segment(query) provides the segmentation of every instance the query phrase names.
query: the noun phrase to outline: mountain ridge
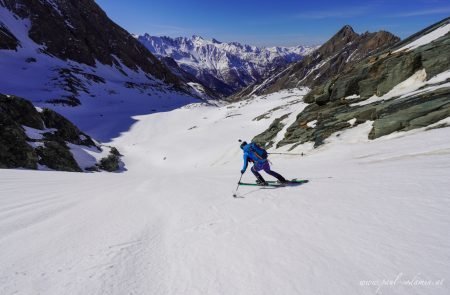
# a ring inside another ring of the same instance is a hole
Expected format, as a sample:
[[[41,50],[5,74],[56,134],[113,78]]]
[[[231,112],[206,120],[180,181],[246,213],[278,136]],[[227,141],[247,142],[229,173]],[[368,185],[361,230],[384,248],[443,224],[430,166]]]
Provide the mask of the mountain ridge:
[[[252,83],[259,81],[267,77],[272,73],[288,64],[299,60],[313,51],[315,47],[302,46],[286,47],[260,47],[252,46],[235,42],[222,42],[215,39],[209,40],[197,35],[190,37],[179,37],[173,38],[166,36],[152,36],[147,33],[137,37],[154,55],[161,57],[170,57],[174,59],[183,70],[193,75],[205,85],[218,93],[223,97],[230,95]]]
[[[324,82],[318,83],[302,99],[308,105],[300,112],[290,117],[288,123],[284,117],[277,118],[264,132],[257,135],[253,140],[267,147],[290,145],[291,149],[306,143],[313,143],[315,148],[327,143],[329,137],[355,127],[361,124],[369,124],[368,140],[373,140],[397,132],[403,132],[411,130],[448,127],[448,118],[450,114],[450,51],[450,18],[446,18],[414,34],[405,41],[397,42],[361,59],[344,68]]]
[[[319,47],[314,52],[303,59],[278,72],[261,83],[253,84],[232,96],[231,100],[238,100],[254,94],[259,95],[271,93],[284,89],[299,87],[307,87],[311,88],[327,81],[340,72],[351,68],[353,64],[369,56],[378,52],[400,40],[401,39],[386,31],[381,31],[372,33],[366,32],[361,34],[357,34],[350,25],[345,25],[326,42]]]

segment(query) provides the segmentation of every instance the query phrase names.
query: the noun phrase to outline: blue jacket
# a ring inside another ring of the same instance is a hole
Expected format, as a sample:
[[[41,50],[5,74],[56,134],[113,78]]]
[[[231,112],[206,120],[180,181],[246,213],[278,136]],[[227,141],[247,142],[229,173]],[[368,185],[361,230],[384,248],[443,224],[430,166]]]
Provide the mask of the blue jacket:
[[[241,171],[244,172],[246,171],[248,164],[249,161],[254,162],[255,165],[259,165],[262,164],[268,160],[259,158],[255,152],[251,151],[252,147],[255,148],[252,143],[246,145],[242,148],[244,152],[243,156],[244,162],[243,167]]]

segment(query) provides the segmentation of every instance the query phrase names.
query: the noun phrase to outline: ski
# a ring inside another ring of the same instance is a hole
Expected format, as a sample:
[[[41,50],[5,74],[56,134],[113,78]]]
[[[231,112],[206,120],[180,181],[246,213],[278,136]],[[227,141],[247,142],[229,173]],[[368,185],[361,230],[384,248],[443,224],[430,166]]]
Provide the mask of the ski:
[[[290,184],[297,184],[306,183],[310,181],[308,180],[302,180],[298,179],[294,178],[296,179],[289,180],[285,183]],[[268,183],[276,183],[281,184],[277,181],[265,181]]]
[[[272,183],[268,183],[268,184],[264,186],[265,185],[261,185],[256,183],[246,183],[240,182],[239,185],[246,186],[251,186],[268,187],[274,187],[283,186],[282,184]]]
[[[276,181],[267,181],[267,185],[262,185],[255,183],[249,183],[239,182],[239,185],[248,186],[252,186],[269,187],[279,187],[286,186],[301,185],[301,184],[309,182],[308,180],[303,180],[294,179],[290,180],[285,183],[280,183]]]

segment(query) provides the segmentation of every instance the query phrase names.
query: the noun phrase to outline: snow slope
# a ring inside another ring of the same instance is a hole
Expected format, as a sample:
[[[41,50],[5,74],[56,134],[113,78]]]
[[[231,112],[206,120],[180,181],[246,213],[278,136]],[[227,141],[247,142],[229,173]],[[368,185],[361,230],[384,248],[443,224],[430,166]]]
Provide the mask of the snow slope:
[[[329,143],[315,150],[305,145],[293,151],[305,150],[306,156],[271,155],[273,169],[288,177],[308,178],[310,183],[295,187],[273,188],[240,187],[238,199],[232,197],[242,164],[238,138],[247,139],[264,130],[273,119],[286,112],[300,112],[306,105],[300,100],[305,91],[286,91],[220,107],[195,104],[168,112],[137,116],[131,129],[111,142],[125,155],[126,172],[115,174],[103,173],[83,174],[46,171],[0,170],[0,294],[287,294],[448,294],[450,273],[448,266],[450,255],[450,201],[448,197],[450,169],[450,128],[419,130],[368,141],[370,121],[331,137]],[[252,120],[271,109],[265,120]],[[244,176],[244,181],[254,181],[249,171]]]

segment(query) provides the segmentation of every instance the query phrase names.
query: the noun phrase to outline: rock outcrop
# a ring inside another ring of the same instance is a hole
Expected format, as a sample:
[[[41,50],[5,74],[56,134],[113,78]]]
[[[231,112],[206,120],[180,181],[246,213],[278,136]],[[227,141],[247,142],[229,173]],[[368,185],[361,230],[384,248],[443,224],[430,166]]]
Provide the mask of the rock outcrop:
[[[435,42],[427,44],[411,51],[401,51],[395,52],[395,50],[403,46],[404,42],[398,44],[378,54],[374,55],[359,63],[354,65],[349,69],[318,87],[305,97],[305,102],[322,104],[348,96],[353,95],[359,95],[361,100],[366,99],[373,95],[381,96],[385,94],[389,91],[396,85],[405,80],[421,69],[425,69],[427,76],[432,77],[450,68],[449,42],[449,38],[442,38]],[[448,22],[448,20],[432,26],[426,29],[416,36],[417,38],[425,34],[429,31],[437,28]]]
[[[60,171],[81,172],[83,170],[76,161],[69,145],[95,149],[100,152],[103,148],[86,134],[82,132],[74,125],[64,117],[49,109],[37,110],[32,103],[22,98],[0,94],[0,168],[16,168],[37,169],[44,166],[51,169]],[[110,166],[103,170],[112,171],[114,167],[119,168],[118,164],[115,166]],[[115,152],[115,162],[119,163],[119,153]]]
[[[320,85],[316,87],[304,97],[304,101],[310,104],[297,117],[295,122],[288,127],[283,139],[277,143],[278,147],[290,144],[294,147],[305,142],[314,142],[316,147],[324,143],[325,139],[335,132],[356,126],[367,121],[373,121],[372,129],[368,135],[368,139],[373,139],[399,131],[406,131],[422,127],[426,127],[450,116],[450,32],[431,42],[427,41],[419,42],[422,37],[431,33],[435,30],[450,25],[450,17],[427,28],[407,39],[347,67]],[[266,131],[259,135],[256,139],[273,137],[273,128],[269,127]],[[408,49],[407,45],[415,41],[421,43],[416,48]],[[317,121],[314,127],[310,127],[308,122]],[[394,92],[393,87],[398,87]],[[270,139],[265,141],[270,144]]]

